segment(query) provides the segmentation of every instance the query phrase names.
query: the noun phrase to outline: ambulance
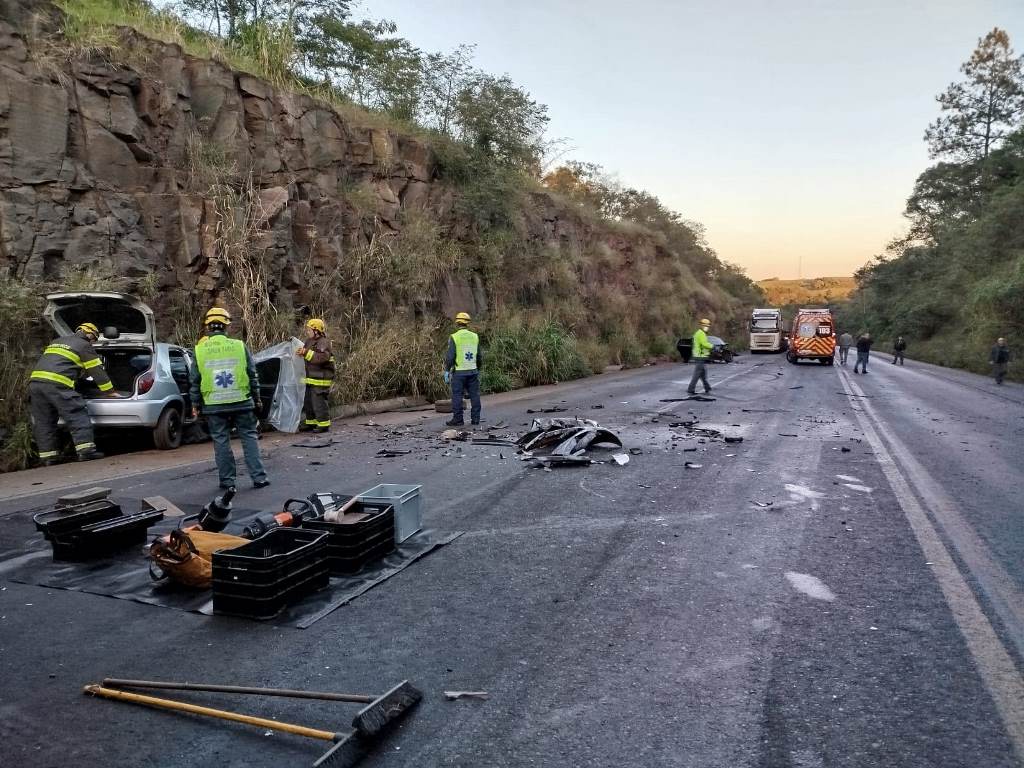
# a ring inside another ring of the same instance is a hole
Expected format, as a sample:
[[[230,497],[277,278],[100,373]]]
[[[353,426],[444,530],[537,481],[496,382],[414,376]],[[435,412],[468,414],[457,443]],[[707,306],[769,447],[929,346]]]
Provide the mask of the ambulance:
[[[791,326],[786,360],[795,364],[802,360],[817,360],[824,365],[833,365],[836,344],[834,323],[831,311],[827,309],[800,308],[797,312]]]

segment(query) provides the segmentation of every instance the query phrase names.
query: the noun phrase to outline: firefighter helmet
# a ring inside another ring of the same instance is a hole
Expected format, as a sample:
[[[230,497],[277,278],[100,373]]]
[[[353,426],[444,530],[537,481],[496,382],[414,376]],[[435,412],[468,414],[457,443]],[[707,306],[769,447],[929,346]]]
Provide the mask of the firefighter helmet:
[[[326,333],[325,324],[323,320],[318,318],[312,318],[306,321],[306,327],[322,335]]]
[[[218,307],[213,307],[205,314],[204,325],[209,325],[213,323],[218,323],[222,325],[229,325],[231,322],[231,317],[229,312],[225,309]]]
[[[84,322],[77,327],[75,332],[82,331],[97,338],[99,337],[99,329],[93,322]]]
[[[466,325],[471,322],[471,318],[469,314],[465,312],[458,312],[455,317],[455,323],[462,325]]]

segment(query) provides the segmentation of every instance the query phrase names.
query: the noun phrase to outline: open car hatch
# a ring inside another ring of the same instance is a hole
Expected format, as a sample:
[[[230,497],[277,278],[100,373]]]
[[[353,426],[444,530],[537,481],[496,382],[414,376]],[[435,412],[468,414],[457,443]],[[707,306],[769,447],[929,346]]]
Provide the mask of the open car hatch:
[[[82,322],[92,322],[100,329],[99,345],[136,345],[143,344],[155,349],[156,333],[154,312],[149,307],[134,296],[111,292],[63,292],[46,295],[47,303],[43,316],[59,335],[70,335]]]

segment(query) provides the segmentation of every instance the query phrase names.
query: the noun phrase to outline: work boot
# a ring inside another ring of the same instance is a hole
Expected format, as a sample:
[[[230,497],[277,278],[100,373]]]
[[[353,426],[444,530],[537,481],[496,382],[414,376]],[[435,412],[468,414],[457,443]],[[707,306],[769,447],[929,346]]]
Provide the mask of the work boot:
[[[269,486],[271,483],[268,478],[260,481],[254,481],[253,484],[254,489],[261,489]]]
[[[311,431],[318,434],[327,433],[330,431],[330,427],[318,426]]]
[[[299,427],[298,432],[312,432],[316,431],[316,425],[304,424]]]
[[[464,421],[460,420],[456,421],[453,419],[445,422],[445,425],[451,427],[460,427],[465,425]]]
[[[480,420],[478,419],[476,420],[472,420],[471,423],[473,425],[480,425]]]
[[[58,465],[62,463],[62,459],[57,457],[52,458],[48,458],[41,461],[41,466],[45,467],[49,467]]]
[[[78,454],[77,461],[82,462],[104,458],[104,454],[94,449],[84,451]]]

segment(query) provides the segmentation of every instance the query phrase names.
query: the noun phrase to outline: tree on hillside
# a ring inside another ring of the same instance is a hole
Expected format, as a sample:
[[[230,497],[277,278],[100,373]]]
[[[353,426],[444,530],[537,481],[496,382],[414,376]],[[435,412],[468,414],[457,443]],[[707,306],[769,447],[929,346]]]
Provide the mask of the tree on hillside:
[[[475,45],[460,45],[450,53],[434,53],[427,56],[423,62],[423,106],[428,122],[441,133],[447,136],[452,136],[455,125],[457,107],[459,94],[467,87],[473,72],[471,64],[475,49]]]
[[[570,161],[556,168],[544,176],[543,182],[547,188],[579,204],[607,214],[606,207],[612,196],[611,183],[606,180],[602,169],[598,164],[576,161]]]
[[[515,85],[508,76],[497,77],[477,71],[459,93],[455,105],[455,116],[461,137],[487,156],[505,164],[537,172],[543,151],[543,133],[549,120],[546,105],[534,101],[525,90]]]
[[[959,161],[985,159],[997,144],[1019,125],[1024,117],[1024,68],[1021,57],[1015,56],[1007,32],[995,27],[978,44],[970,59],[960,67],[966,80],[953,83],[937,97],[943,113],[925,132],[931,158],[945,157]]]

